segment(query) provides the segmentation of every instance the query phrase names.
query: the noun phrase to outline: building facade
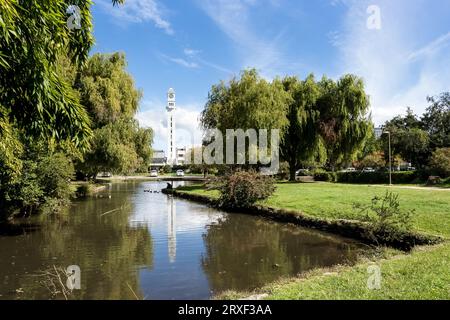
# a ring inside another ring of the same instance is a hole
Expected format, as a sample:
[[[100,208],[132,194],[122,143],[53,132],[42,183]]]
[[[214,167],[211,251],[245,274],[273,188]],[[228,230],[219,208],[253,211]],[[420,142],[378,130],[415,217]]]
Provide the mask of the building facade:
[[[181,147],[183,148],[176,148],[176,164],[179,165],[185,165],[186,163],[186,147]]]

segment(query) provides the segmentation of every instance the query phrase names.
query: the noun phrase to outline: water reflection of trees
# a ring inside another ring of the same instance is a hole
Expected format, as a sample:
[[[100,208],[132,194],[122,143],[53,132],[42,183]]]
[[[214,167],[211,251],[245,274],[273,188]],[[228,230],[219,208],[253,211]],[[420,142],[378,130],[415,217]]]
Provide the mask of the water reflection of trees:
[[[249,216],[231,214],[217,224],[212,225],[204,235],[204,241],[206,249],[206,253],[202,260],[202,266],[209,280],[211,288],[215,293],[230,289],[244,290],[256,288],[275,280],[282,275],[295,275],[316,267],[329,266],[339,263],[355,260],[358,252],[353,244],[312,231],[290,225],[277,223]]]
[[[55,219],[44,221],[41,231],[20,237],[11,237],[2,240],[0,246],[8,246],[8,252],[2,252],[2,256],[8,257],[15,256],[14,261],[0,267],[0,276],[6,275],[10,295],[14,295],[17,288],[23,288],[23,292],[14,296],[22,299],[46,298],[51,296],[47,290],[40,283],[40,279],[36,274],[55,265],[65,268],[70,265],[78,265],[81,269],[81,290],[73,290],[72,299],[135,299],[134,292],[140,295],[138,272],[141,267],[152,268],[153,254],[152,240],[147,226],[139,225],[129,226],[129,216],[133,209],[130,199],[130,194],[120,193],[113,193],[111,198],[90,199],[74,203],[73,207],[65,214]]]

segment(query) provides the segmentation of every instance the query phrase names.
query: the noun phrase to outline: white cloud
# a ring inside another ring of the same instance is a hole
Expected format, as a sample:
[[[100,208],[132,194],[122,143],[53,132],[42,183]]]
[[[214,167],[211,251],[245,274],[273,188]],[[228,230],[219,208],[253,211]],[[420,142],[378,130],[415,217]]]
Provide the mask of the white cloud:
[[[163,17],[161,6],[156,0],[127,0],[125,4],[113,7],[110,0],[97,0],[95,3],[101,6],[106,11],[121,21],[136,23],[151,22],[158,28],[163,29],[167,34],[172,35],[174,32],[169,21],[164,18]]]
[[[184,54],[189,57],[193,57],[197,56],[200,52],[201,51],[189,48],[185,48],[184,50]]]
[[[264,32],[255,29],[252,25],[252,21],[251,16],[253,8],[264,3],[253,0],[202,0],[197,3],[215,23],[234,43],[242,60],[241,64],[241,68],[253,67],[261,71],[264,77],[272,77],[278,74],[280,69],[284,69],[288,64],[291,68],[295,66],[287,61],[281,49],[281,38],[283,34],[283,30],[279,32],[277,36],[270,38],[263,37]],[[278,3],[271,1],[265,1],[270,5],[275,5]]]
[[[166,55],[166,59],[167,59],[175,63],[184,67],[192,69],[197,68],[199,67],[197,63],[195,62],[190,62],[182,58],[178,58],[168,57]]]
[[[199,124],[199,120],[200,112],[196,110],[201,110],[200,105],[179,105],[176,110],[175,117],[176,129],[175,133],[176,141],[176,145],[180,147],[200,144],[202,135]],[[145,127],[151,127],[154,131],[154,148],[159,149],[166,150],[167,146],[168,131],[167,126],[167,115],[164,102],[159,101],[148,101],[144,103],[145,111],[138,112],[136,118],[139,122],[140,126]]]
[[[435,95],[448,90],[450,82],[450,68],[443,68],[450,64],[450,55],[444,51],[450,41],[450,34],[437,35],[425,45],[415,38],[413,34],[422,30],[423,25],[413,19],[416,13],[426,9],[426,3],[422,2],[380,0],[376,2],[381,7],[382,30],[369,30],[366,26],[367,17],[366,8],[372,3],[368,1],[353,1],[347,0],[343,1],[348,8],[342,30],[331,35],[335,45],[338,49],[342,67],[340,73],[349,72],[362,76],[365,80],[367,91],[371,97],[372,113],[375,123],[380,124],[394,116],[405,112],[407,106],[412,107],[416,114],[422,114],[427,106],[426,95]],[[333,38],[337,33],[339,38]]]

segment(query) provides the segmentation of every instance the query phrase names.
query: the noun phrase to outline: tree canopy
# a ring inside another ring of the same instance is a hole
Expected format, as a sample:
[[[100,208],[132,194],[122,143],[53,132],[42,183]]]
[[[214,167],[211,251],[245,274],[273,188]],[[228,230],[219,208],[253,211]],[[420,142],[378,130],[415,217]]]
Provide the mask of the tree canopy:
[[[130,173],[139,170],[147,171],[152,153],[151,146],[153,139],[153,130],[140,128],[134,117],[138,109],[142,94],[135,86],[133,78],[126,70],[126,62],[125,55],[121,53],[111,54],[94,54],[80,71],[78,79],[75,83],[75,87],[79,90],[81,102],[86,108],[92,120],[93,136],[91,148],[84,156],[84,162],[78,168],[90,176],[94,176],[99,172],[104,171],[118,173]]]
[[[0,121],[9,121],[15,123],[29,134],[34,136],[51,137],[62,140],[69,139],[77,146],[86,147],[91,133],[89,117],[74,95],[70,87],[56,71],[56,66],[59,55],[67,54],[75,65],[80,66],[87,60],[89,52],[93,44],[92,27],[90,8],[92,2],[88,0],[80,0],[75,4],[80,8],[81,28],[70,30],[67,25],[68,16],[67,9],[74,1],[62,0],[0,0]],[[123,3],[123,0],[112,0],[113,5]],[[1,125],[2,132],[5,125]]]
[[[79,89],[81,93],[81,104],[85,106],[93,121],[92,128],[97,128],[116,121],[122,118],[131,119],[135,114],[138,108],[142,93],[135,88],[133,77],[125,70],[126,66],[125,54],[120,53],[115,53],[110,55],[104,54],[95,54],[89,59],[80,74],[80,78],[76,85]]]
[[[319,82],[321,93],[316,105],[320,115],[320,130],[324,145],[327,152],[328,165],[333,169],[342,162],[350,161],[364,145],[365,142],[373,125],[368,115],[369,107],[369,98],[365,92],[363,80],[355,75],[348,74],[343,76],[336,82],[325,77]]]
[[[320,146],[319,123],[319,114],[315,106],[320,94],[319,88],[316,83],[313,75],[309,75],[304,81],[300,81],[297,77],[286,77],[283,81],[284,88],[291,98],[288,102],[288,109],[286,113],[286,117],[288,124],[283,135],[282,144],[280,149],[282,158],[289,163],[290,180],[294,180],[296,170],[302,163],[307,161],[314,157],[318,154]]]
[[[280,129],[282,136],[282,141],[280,150],[283,160],[289,162],[291,179],[295,179],[295,170],[302,164],[317,158],[328,161],[329,166],[333,168],[344,161],[352,159],[364,146],[373,126],[368,114],[369,100],[365,92],[363,80],[353,75],[345,75],[336,81],[324,77],[321,81],[317,82],[312,74],[302,81],[295,77],[287,77],[281,80],[276,79],[271,82],[261,78],[255,70],[244,70],[238,79],[234,78],[227,84],[223,82],[212,87],[206,104],[201,116],[201,123],[204,129],[217,128],[223,132],[227,129]]]

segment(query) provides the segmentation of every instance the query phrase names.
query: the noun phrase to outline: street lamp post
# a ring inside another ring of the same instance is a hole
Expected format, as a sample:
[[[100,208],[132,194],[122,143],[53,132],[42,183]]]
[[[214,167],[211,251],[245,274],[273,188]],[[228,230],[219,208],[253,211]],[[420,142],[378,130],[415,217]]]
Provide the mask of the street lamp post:
[[[390,131],[385,131],[384,133],[388,134],[388,143],[389,149],[388,147],[389,157],[389,184],[391,187],[392,183],[392,169],[391,152],[391,135]]]

